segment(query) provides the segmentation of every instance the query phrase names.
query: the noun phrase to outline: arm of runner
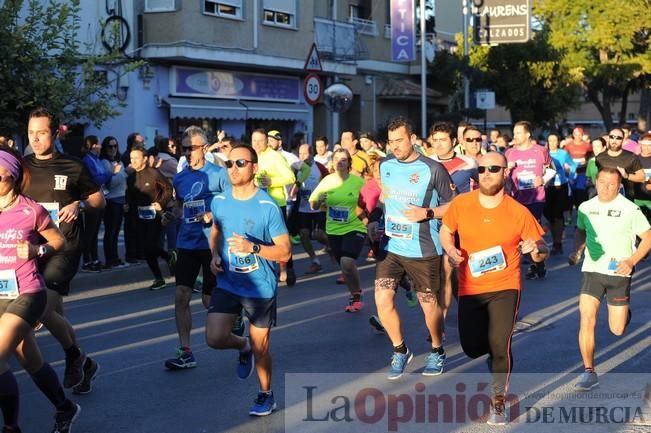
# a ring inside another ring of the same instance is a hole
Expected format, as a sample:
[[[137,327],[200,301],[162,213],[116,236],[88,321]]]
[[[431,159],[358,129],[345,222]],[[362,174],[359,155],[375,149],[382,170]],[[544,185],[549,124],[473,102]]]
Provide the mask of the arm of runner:
[[[45,229],[39,231],[39,235],[43,237],[46,242],[42,244],[33,244],[24,240],[18,241],[17,246],[17,257],[21,259],[26,259],[43,258],[51,256],[52,254],[61,250],[65,244],[65,240],[58,227],[51,220]],[[45,254],[39,257],[38,252],[42,245],[45,249]]]
[[[646,256],[651,249],[651,230],[647,230],[639,236],[641,241],[633,255],[627,259],[622,260],[617,262],[617,268],[614,272],[621,275],[630,275],[632,272],[635,265]]]
[[[630,173],[626,172],[626,170],[618,166],[617,168],[623,178],[632,182],[641,183],[645,181],[646,177],[643,169],[639,169],[634,172],[635,173]]]
[[[296,180],[296,178],[293,171],[287,163],[283,156],[279,154],[277,154],[276,162],[273,165],[273,170],[269,171],[267,174],[271,183],[266,186],[274,187],[283,187],[287,185],[293,184]]]
[[[212,257],[210,266],[212,274],[216,274],[224,271],[222,265],[222,261],[218,249],[220,235],[220,231],[217,225],[213,222],[209,236],[209,246],[212,253]]]
[[[530,254],[533,261],[536,262],[541,262],[545,260],[548,254],[548,249],[545,242],[541,239],[537,240],[527,239],[520,242],[520,249],[522,254]]]
[[[440,230],[440,237],[441,245],[447,254],[449,263],[454,267],[458,267],[465,259],[461,251],[456,248],[455,243],[455,239],[454,234],[444,223]]]
[[[574,251],[568,258],[568,264],[572,266],[576,265],[580,261],[584,251],[586,243],[586,233],[584,230],[577,228],[575,235],[575,246]]]
[[[286,233],[272,238],[274,245],[266,245],[258,244],[260,248],[257,254],[259,257],[272,261],[287,261],[291,256],[291,245],[288,234]],[[245,237],[234,232],[227,240],[230,251],[237,254],[249,254],[253,252],[253,247],[254,243],[250,241]]]
[[[423,208],[414,205],[410,203],[407,209],[403,213],[407,219],[411,222],[418,222],[427,220],[427,212],[430,208]],[[449,206],[449,202],[432,209],[434,213],[434,219],[442,219]]]

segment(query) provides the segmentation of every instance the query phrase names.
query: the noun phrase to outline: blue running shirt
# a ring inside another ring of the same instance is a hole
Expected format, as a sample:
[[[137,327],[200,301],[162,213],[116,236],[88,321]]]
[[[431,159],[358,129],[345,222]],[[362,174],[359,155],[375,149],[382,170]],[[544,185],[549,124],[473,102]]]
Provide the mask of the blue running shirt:
[[[238,200],[233,198],[231,190],[219,195],[214,198],[211,207],[214,223],[219,227],[220,235],[218,247],[222,261],[224,272],[217,275],[218,287],[243,297],[254,298],[271,298],[275,296],[277,286],[276,263],[252,254],[240,256],[230,253],[226,240],[235,233],[245,237],[250,241],[262,245],[273,245],[273,238],[288,233],[280,209],[274,200],[264,190],[258,190],[254,196],[246,200]]]
[[[200,214],[211,210],[211,204],[214,196],[230,189],[230,182],[226,170],[207,161],[201,169],[197,170],[186,167],[173,178],[173,184],[177,199],[182,208],[182,213],[179,230],[177,236],[177,247],[183,249],[209,249],[208,238],[211,226],[204,224]]]
[[[411,162],[400,162],[393,155],[381,161],[380,172],[385,208],[385,234],[390,237],[386,250],[400,256],[412,258],[421,258],[441,255],[443,251],[440,243],[439,232],[441,221],[436,219],[413,223],[406,219],[403,212],[408,209],[408,203],[420,207],[435,208],[450,201],[455,195],[456,188],[446,169],[439,163],[429,158],[419,155],[417,159]]]

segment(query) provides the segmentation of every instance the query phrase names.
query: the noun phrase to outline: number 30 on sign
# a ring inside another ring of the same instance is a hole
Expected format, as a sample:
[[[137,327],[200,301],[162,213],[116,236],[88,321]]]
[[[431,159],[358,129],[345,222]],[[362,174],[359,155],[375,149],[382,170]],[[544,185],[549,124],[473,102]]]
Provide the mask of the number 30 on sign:
[[[308,74],[304,81],[304,95],[307,102],[311,105],[315,105],[319,100],[321,96],[322,92],[322,84],[320,79],[318,75],[314,74]]]

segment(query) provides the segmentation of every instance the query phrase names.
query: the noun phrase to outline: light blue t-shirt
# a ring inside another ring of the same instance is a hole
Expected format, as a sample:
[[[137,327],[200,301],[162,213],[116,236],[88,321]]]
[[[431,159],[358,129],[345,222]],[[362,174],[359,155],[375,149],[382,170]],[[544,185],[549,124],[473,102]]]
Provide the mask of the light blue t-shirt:
[[[404,211],[412,204],[418,207],[435,208],[452,200],[456,193],[456,188],[449,174],[442,164],[419,154],[417,159],[411,162],[401,162],[393,156],[382,160],[380,167],[380,173],[385,205],[385,233],[389,238],[387,250],[392,253],[405,257],[414,258],[432,257],[443,253],[439,236],[441,221],[436,219],[418,222],[409,222],[404,215]]]
[[[254,196],[246,200],[234,199],[230,190],[214,197],[211,207],[213,215],[213,221],[218,227],[221,235],[218,246],[223,265],[224,272],[217,275],[218,287],[242,297],[253,298],[272,298],[276,295],[277,281],[277,274],[276,263],[265,259],[254,254],[238,255],[234,254],[229,251],[227,240],[235,233],[245,237],[250,241],[262,245],[273,245],[273,238],[288,233],[280,209],[274,200],[264,191],[259,189]]]
[[[230,189],[230,182],[226,170],[207,161],[200,170],[193,170],[188,166],[173,178],[173,184],[177,199],[182,208],[182,213],[179,230],[177,236],[177,247],[183,249],[209,249],[208,238],[210,230],[210,224],[204,224],[201,215],[210,211],[213,197],[218,194]]]

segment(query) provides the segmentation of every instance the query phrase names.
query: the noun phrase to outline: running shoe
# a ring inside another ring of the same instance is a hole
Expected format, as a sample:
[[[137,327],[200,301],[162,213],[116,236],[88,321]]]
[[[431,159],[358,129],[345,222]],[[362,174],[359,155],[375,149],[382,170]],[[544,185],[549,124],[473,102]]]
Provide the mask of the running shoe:
[[[184,369],[195,368],[197,365],[195,357],[193,355],[192,351],[183,349],[179,347],[176,352],[176,356],[165,361],[165,367],[170,370],[180,370]]]
[[[246,352],[240,352],[238,360],[237,373],[238,378],[244,380],[250,377],[254,369],[255,361],[253,354],[253,350],[251,349]],[[249,343],[250,345],[250,338]]]
[[[371,315],[373,316],[370,316],[369,321],[370,325],[379,333],[386,333],[385,329],[381,323],[380,319],[375,315]]]
[[[406,302],[408,307],[413,308],[417,306],[418,305],[418,301],[416,296],[413,290],[409,290],[405,292]]]
[[[299,245],[301,244],[301,240],[300,235],[295,235],[290,237],[290,242],[291,240],[292,245]]]
[[[81,272],[90,273],[97,273],[101,272],[101,266],[98,267],[94,262],[83,263],[81,270]]]
[[[153,281],[153,282],[149,287],[150,290],[154,291],[162,289],[166,287],[167,286],[166,282],[162,279],[157,279]]]
[[[171,276],[175,276],[176,265],[177,261],[177,254],[176,250],[171,250],[169,253],[169,258],[167,262],[170,275]]]
[[[274,396],[272,391],[266,392],[259,392],[257,397],[254,402],[254,403],[249,412],[250,416],[263,416],[270,415],[277,407]]]
[[[2,433],[22,433],[21,429],[18,427],[17,426],[12,428],[10,427],[4,426],[2,430]]]
[[[408,348],[407,353],[403,354],[404,353],[394,352],[393,351],[389,373],[387,377],[388,380],[396,380],[400,378],[404,372],[406,366],[413,358],[413,354]]]
[[[83,368],[84,378],[80,384],[72,388],[72,393],[77,395],[90,393],[92,389],[92,383],[96,378],[100,368],[98,363],[94,360],[89,357],[87,357]]]
[[[339,285],[345,284],[345,280],[343,274],[339,274],[341,275],[336,279],[336,284],[341,284]]]
[[[63,386],[66,388],[71,388],[80,384],[83,380],[84,376],[83,372],[83,368],[86,358],[86,356],[84,352],[80,350],[80,355],[75,358],[66,357]]]
[[[203,275],[201,274],[199,274],[196,279],[194,284],[192,290],[194,293],[202,293],[203,287]]]
[[[114,262],[110,264],[111,268],[117,269],[129,267],[129,264],[128,264],[123,261],[119,259]]]
[[[321,265],[316,263],[312,263],[306,272],[307,275],[315,274],[320,272],[322,271],[322,267]]]
[[[508,425],[508,419],[505,406],[503,399],[498,397],[491,405],[490,410],[490,414],[487,423],[488,425],[499,426]]]
[[[589,391],[594,388],[599,386],[598,377],[595,371],[586,371],[579,376],[579,380],[575,383],[574,388],[577,391]]]
[[[69,410],[57,411],[55,417],[55,423],[53,429],[51,433],[70,433],[72,425],[80,413],[82,408],[77,404],[70,402],[71,407]]]
[[[425,363],[425,367],[421,375],[428,376],[433,376],[440,375],[443,371],[443,367],[446,357],[445,353],[441,354],[431,352],[426,358]]]
[[[368,253],[366,258],[366,262],[376,262],[376,258],[374,253],[372,249],[370,249]]]
[[[349,302],[345,309],[346,312],[355,312],[360,311],[363,307],[363,303],[361,300],[361,298],[357,298],[357,299],[352,296],[349,297]]]

